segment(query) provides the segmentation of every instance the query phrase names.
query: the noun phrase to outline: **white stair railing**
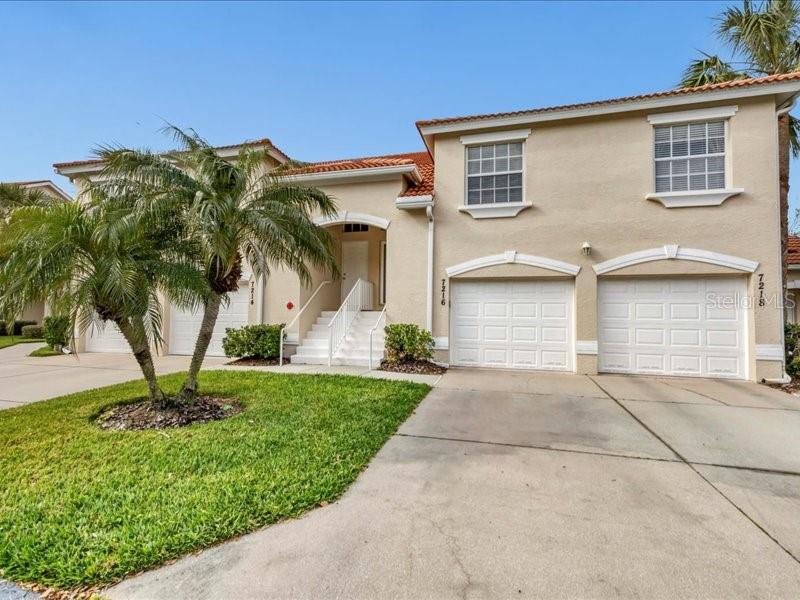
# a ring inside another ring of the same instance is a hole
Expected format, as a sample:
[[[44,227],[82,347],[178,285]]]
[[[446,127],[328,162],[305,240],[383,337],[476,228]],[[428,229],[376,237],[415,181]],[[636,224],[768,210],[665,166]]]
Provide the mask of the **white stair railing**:
[[[284,338],[285,332],[297,322],[300,317],[313,302],[323,287],[331,283],[331,280],[326,280],[321,283],[291,321],[281,329],[280,333],[279,356],[279,364],[281,367],[283,363],[284,345]],[[300,331],[298,333],[298,343],[301,342],[300,338],[304,332]]]
[[[372,307],[372,284],[359,278],[328,325],[329,338],[328,353],[328,366],[331,366],[333,356],[343,341],[353,321],[360,311]]]
[[[370,329],[369,336],[369,351],[368,366],[369,370],[373,370],[373,334],[378,327],[382,325],[385,321],[386,306],[385,305],[379,316],[374,326]]]

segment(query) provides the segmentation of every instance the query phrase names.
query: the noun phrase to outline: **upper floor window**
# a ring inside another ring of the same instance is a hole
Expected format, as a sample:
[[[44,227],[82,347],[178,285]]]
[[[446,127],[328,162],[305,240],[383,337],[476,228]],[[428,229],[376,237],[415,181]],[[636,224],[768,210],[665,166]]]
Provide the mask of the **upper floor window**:
[[[657,193],[714,190],[725,189],[726,183],[725,168],[725,120],[655,126],[655,188]]]
[[[370,229],[367,225],[359,223],[345,223],[343,229],[344,233],[349,233],[366,232]]]
[[[517,142],[470,146],[466,148],[467,170],[467,195],[466,202],[467,206],[507,203],[523,203],[523,143]]]

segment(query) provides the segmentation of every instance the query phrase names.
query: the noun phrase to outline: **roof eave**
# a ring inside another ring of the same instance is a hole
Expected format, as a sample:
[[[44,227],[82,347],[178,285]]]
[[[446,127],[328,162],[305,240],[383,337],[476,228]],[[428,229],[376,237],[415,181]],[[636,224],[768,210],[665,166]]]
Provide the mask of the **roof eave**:
[[[358,180],[371,179],[375,180],[388,179],[400,175],[409,179],[414,183],[422,182],[422,178],[416,165],[410,164],[395,166],[352,169],[311,173],[303,173],[281,176],[282,180],[295,182],[322,183],[345,183],[352,180]]]
[[[440,134],[520,125],[559,120],[591,117],[629,112],[673,107],[759,96],[770,95],[782,96],[777,104],[782,105],[789,99],[800,93],[800,81],[794,80],[759,85],[748,88],[735,88],[636,100],[614,104],[601,105],[559,110],[557,109],[510,116],[481,118],[465,121],[426,125],[424,121],[418,122],[417,127],[427,147],[431,149],[431,141],[434,136]]]

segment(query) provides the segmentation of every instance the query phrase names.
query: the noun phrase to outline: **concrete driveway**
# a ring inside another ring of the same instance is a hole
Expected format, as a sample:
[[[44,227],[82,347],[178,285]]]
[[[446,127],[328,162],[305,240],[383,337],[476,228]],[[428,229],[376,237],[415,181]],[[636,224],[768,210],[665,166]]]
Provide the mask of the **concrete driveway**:
[[[0,350],[0,410],[72,393],[141,378],[141,372],[131,354],[103,353],[83,353],[76,356],[69,355],[35,358],[27,356],[39,345],[33,344],[19,344]],[[155,357],[156,372],[162,374],[187,370],[190,362],[190,357],[180,356]],[[212,366],[224,363],[228,359],[208,357],[203,366]]]
[[[107,591],[111,599],[322,598],[797,598],[800,585],[800,399],[754,384],[740,382],[452,370],[444,377],[341,500],[298,519],[273,526],[129,580]]]

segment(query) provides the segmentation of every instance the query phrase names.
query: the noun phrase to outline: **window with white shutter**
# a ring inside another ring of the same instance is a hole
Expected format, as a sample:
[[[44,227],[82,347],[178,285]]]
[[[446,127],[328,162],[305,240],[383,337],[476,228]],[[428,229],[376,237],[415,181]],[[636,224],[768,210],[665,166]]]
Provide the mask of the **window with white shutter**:
[[[501,204],[519,204],[523,202],[523,142],[513,142],[470,146],[466,148],[467,195],[466,206]]]
[[[724,120],[655,126],[654,150],[655,162],[655,192],[679,192],[713,190],[723,190],[726,186],[725,160],[726,144],[726,129]]]

